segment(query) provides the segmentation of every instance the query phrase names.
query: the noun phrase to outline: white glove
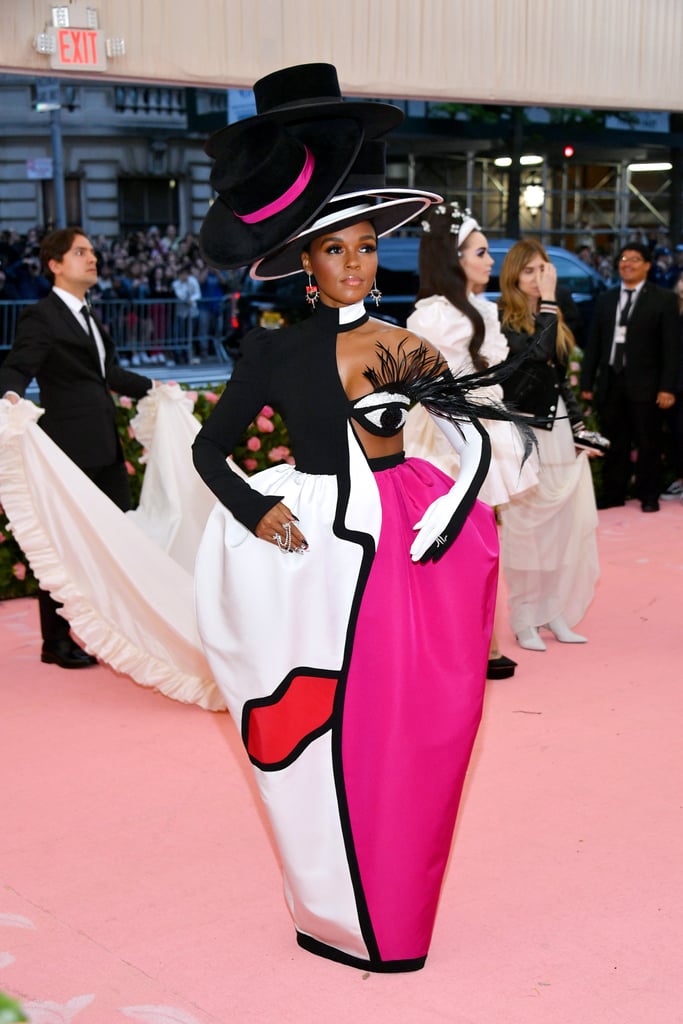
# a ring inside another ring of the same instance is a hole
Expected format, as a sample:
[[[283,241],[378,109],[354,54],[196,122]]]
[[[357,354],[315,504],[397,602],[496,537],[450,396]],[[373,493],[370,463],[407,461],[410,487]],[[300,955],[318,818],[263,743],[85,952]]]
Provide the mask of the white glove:
[[[459,422],[460,430],[447,420],[433,414],[432,418],[459,454],[460,468],[458,478],[450,490],[429,505],[421,519],[414,525],[414,529],[419,531],[410,549],[410,555],[414,562],[440,559],[457,537],[471,508],[488,471],[491,450],[489,438],[483,427],[475,421],[467,420]]]

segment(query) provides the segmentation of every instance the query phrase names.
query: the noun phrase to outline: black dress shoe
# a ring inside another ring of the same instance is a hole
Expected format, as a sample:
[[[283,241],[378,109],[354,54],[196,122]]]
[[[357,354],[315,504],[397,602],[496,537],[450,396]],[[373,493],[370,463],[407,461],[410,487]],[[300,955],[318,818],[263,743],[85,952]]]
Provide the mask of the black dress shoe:
[[[503,654],[496,658],[488,658],[486,677],[488,679],[498,679],[509,678],[513,676],[517,663]]]
[[[660,509],[659,501],[655,499],[656,500],[646,500],[641,503],[641,507],[643,512],[658,512]]]
[[[60,640],[54,644],[44,645],[41,652],[41,662],[45,663],[54,664],[66,669],[76,669],[90,667],[97,664],[97,659],[90,655],[71,640]]]

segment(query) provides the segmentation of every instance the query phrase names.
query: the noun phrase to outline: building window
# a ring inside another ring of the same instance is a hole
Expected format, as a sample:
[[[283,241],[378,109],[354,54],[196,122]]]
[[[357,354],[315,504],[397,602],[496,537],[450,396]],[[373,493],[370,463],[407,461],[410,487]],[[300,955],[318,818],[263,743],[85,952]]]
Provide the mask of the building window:
[[[82,215],[80,177],[75,176],[68,176],[64,179],[66,226],[82,225]],[[53,179],[42,180],[42,197],[43,217],[46,227],[51,229],[55,227],[57,219],[54,184]]]
[[[125,233],[132,231],[146,230],[153,225],[162,229],[169,224],[177,225],[179,221],[178,196],[177,182],[174,178],[146,177],[125,177],[118,180],[120,230]]]

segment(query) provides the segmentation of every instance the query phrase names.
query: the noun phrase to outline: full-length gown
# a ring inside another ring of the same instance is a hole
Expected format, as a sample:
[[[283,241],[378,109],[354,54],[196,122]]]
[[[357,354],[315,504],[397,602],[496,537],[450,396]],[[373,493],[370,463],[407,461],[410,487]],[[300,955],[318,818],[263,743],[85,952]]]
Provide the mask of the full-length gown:
[[[396,386],[377,389],[369,401],[349,402],[337,370],[337,338],[363,320],[340,325],[337,311],[323,306],[307,321],[290,329],[252,332],[223,397],[195,441],[195,465],[221,500],[210,516],[197,558],[197,619],[209,664],[242,735],[279,848],[287,900],[302,947],[336,960],[379,972],[420,969],[427,954],[464,779],[481,712],[497,577],[497,536],[492,510],[470,496],[460,533],[440,560],[413,563],[409,553],[416,523],[433,500],[450,489],[453,481],[425,460],[396,457],[368,462],[353,429],[354,421],[401,425],[395,410]],[[251,477],[250,487],[225,468],[224,459],[251,418],[267,403],[280,411],[287,423],[297,466],[278,466]],[[286,553],[254,536],[253,527],[281,499],[297,517],[310,549],[304,554]]]
[[[497,545],[491,510],[475,502],[455,541],[440,561],[414,564],[409,555],[415,524],[429,504],[452,485],[437,469],[417,459],[368,465],[350,425],[354,416],[377,416],[381,409],[355,409],[341,390],[334,357],[334,332],[304,331],[287,380],[282,361],[272,360],[273,385],[297,437],[313,406],[320,420],[305,436],[298,467],[280,466],[257,476],[246,491],[262,502],[258,489],[282,496],[298,513],[312,549],[304,556],[286,555],[258,540],[221,506],[210,516],[196,578],[208,666],[193,615],[190,565],[197,531],[214,502],[197,477],[188,477],[187,453],[198,428],[189,399],[176,388],[160,388],[139,404],[158,432],[139,431],[149,451],[143,504],[136,514],[121,513],[35,424],[40,412],[31,402],[0,402],[0,491],[13,528],[43,586],[56,596],[84,646],[123,673],[174,698],[218,710],[228,704],[243,734],[272,817],[283,861],[286,887],[302,945],[338,959],[379,970],[412,969],[424,963],[468,758],[479,720],[495,588]],[[236,372],[230,405],[240,401],[244,371]],[[291,354],[290,333],[265,336]],[[218,571],[224,559],[230,563],[222,588]],[[394,422],[391,400],[381,414]],[[308,404],[301,405],[302,380],[308,390]]]
[[[514,497],[501,511],[502,528],[501,561],[507,584],[511,627],[517,634],[531,627],[539,627],[562,616],[571,628],[582,619],[593,598],[599,574],[597,539],[598,519],[591,472],[585,451],[577,455],[567,409],[559,386],[566,371],[566,363],[556,356],[557,315],[543,312],[535,320],[534,335],[506,328],[504,332],[513,355],[527,354],[529,361],[524,371],[531,380],[536,373],[542,380],[549,380],[552,405],[543,419],[546,428],[536,427],[540,469],[538,486]],[[523,411],[538,414],[539,410],[527,404],[523,397],[518,400]]]

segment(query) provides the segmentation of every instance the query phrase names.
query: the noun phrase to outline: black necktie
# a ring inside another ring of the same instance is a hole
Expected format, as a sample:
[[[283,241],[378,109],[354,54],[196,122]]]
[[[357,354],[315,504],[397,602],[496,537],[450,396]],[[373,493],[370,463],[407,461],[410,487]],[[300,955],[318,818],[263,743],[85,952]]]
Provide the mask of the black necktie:
[[[626,289],[626,301],[620,315],[619,326],[627,326],[634,290],[635,289]]]
[[[80,311],[84,318],[87,326],[87,330],[96,356],[98,368],[101,370],[101,359],[99,350],[95,336],[92,328],[91,317],[88,307],[84,304],[81,308]]]
[[[625,359],[624,360],[625,341],[620,341],[615,346],[613,365],[614,373],[619,373],[623,371]],[[627,326],[629,314],[631,306],[634,289],[626,289],[626,301],[622,309],[619,320],[619,326],[624,328]]]

